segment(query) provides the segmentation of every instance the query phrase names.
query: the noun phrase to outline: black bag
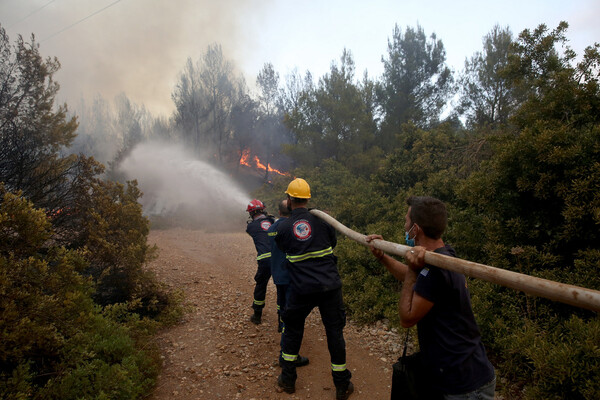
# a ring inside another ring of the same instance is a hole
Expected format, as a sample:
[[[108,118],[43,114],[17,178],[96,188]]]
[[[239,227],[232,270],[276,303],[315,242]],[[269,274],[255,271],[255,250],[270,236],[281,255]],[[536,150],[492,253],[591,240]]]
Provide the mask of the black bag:
[[[432,400],[443,399],[441,394],[432,388],[432,383],[429,378],[422,360],[420,352],[406,356],[408,337],[408,330],[404,346],[403,354],[393,366],[391,396],[391,400]]]

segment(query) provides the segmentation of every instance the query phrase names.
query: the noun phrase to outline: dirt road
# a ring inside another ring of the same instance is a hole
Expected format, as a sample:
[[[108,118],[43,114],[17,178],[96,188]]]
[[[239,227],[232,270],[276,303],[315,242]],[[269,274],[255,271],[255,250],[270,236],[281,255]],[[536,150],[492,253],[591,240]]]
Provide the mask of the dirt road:
[[[180,229],[151,231],[148,242],[160,248],[159,258],[151,263],[150,268],[155,270],[161,280],[184,291],[191,310],[180,324],[161,333],[158,338],[161,349],[164,366],[156,388],[149,398],[153,400],[198,399],[335,399],[335,390],[331,377],[329,356],[324,331],[317,311],[313,311],[308,320],[300,354],[310,358],[310,365],[298,369],[296,393],[291,395],[277,390],[276,379],[280,372],[277,362],[280,336],[277,332],[277,320],[274,284],[269,284],[262,324],[257,326],[249,322],[254,284],[253,277],[256,269],[255,252],[251,237],[243,233],[217,233]],[[401,339],[382,325],[361,328],[349,322],[345,332],[347,347],[347,365],[352,372],[355,391],[351,400],[368,400],[389,399],[392,363],[399,356]]]

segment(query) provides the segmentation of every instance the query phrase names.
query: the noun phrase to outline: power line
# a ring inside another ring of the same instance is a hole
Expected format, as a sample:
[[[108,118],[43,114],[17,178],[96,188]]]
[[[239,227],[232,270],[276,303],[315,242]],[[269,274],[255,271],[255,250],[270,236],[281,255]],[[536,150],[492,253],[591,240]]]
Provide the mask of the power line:
[[[56,0],[52,0],[40,7],[24,17],[20,20],[14,23],[10,26],[7,28],[9,29],[22,22],[31,16],[43,9],[47,6],[55,1]]]
[[[117,3],[121,1],[122,0],[117,0],[112,3],[101,9],[83,18],[68,26],[40,41],[40,43],[44,42],[56,36],[69,29],[90,18],[111,7]]]

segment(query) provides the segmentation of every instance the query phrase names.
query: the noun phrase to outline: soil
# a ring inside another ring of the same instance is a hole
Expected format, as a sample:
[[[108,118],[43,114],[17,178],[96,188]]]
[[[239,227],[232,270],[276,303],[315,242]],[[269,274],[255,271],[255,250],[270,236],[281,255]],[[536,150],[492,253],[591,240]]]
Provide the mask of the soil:
[[[295,394],[288,394],[279,390],[276,383],[281,368],[277,364],[280,336],[277,332],[275,288],[271,280],[268,289],[262,325],[255,325],[249,321],[254,285],[253,277],[256,270],[255,251],[251,238],[244,232],[209,232],[176,228],[150,231],[149,243],[159,246],[159,257],[149,265],[162,281],[173,287],[183,290],[190,310],[179,324],[161,332],[157,338],[162,354],[163,368],[154,391],[147,398],[154,400],[197,399],[317,399],[335,399],[335,388],[331,379],[330,361],[323,327],[317,310],[313,311],[307,320],[305,333],[300,354],[310,359],[310,365],[299,368]],[[379,323],[373,326],[361,327],[349,321],[345,331],[348,368],[352,371],[355,390],[351,400],[369,400],[390,399],[391,365],[400,356],[402,340],[396,332]]]

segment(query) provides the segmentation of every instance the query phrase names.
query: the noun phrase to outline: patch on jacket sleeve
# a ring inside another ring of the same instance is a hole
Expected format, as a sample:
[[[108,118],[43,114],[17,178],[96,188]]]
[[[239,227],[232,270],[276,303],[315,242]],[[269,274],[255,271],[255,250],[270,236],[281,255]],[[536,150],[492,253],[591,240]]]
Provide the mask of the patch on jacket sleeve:
[[[260,224],[261,228],[265,231],[266,231],[270,228],[271,224],[271,222],[267,220],[266,221],[262,221]]]

